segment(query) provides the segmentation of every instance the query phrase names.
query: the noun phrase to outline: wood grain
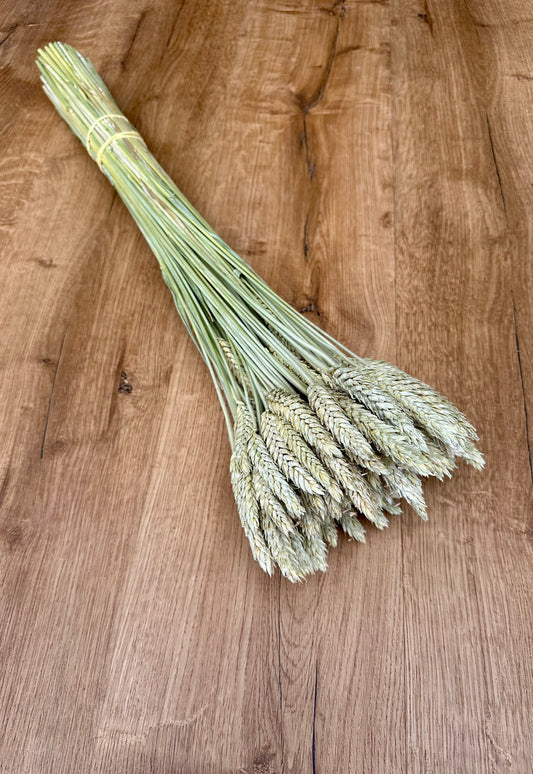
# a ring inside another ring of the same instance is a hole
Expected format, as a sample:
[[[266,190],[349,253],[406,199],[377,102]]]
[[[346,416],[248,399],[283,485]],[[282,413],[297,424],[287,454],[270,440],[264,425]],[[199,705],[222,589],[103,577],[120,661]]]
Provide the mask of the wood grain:
[[[215,2],[7,0],[0,15],[0,227],[2,231],[0,397],[0,572],[2,582],[0,644],[0,771],[6,774],[84,773],[283,774],[347,772],[457,774],[531,772],[533,697],[532,584],[533,444],[533,17],[528,0],[395,0]],[[361,354],[385,357],[440,388],[464,409],[479,429],[488,469],[480,474],[461,467],[451,482],[427,486],[430,522],[423,525],[409,509],[384,533],[370,532],[366,547],[341,539],[326,574],[298,587],[264,576],[251,559],[233,504],[228,475],[229,451],[223,420],[210,380],[178,318],[154,260],[117,196],[43,96],[34,63],[37,47],[57,38],[78,46],[99,68],[122,109],[137,126],[160,161],[213,226],[291,303]]]

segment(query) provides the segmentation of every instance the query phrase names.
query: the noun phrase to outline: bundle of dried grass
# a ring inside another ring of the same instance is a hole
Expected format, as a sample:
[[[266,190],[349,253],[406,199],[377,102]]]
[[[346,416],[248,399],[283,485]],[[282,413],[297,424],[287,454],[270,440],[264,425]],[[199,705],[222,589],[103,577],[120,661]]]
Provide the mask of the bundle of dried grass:
[[[38,64],[47,95],[119,193],[154,252],[181,317],[210,371],[225,415],[232,451],[231,480],[244,532],[257,562],[270,574],[276,565],[289,580],[297,581],[318,570],[326,570],[328,547],[337,543],[337,526],[355,540],[365,542],[363,519],[381,529],[388,525],[388,516],[401,513],[398,500],[406,500],[423,519],[428,518],[422,488],[422,478],[450,476],[458,457],[477,468],[483,467],[483,457],[475,447],[476,433],[463,414],[436,391],[388,363],[356,356],[289,306],[210,228],[153,158],[137,131],[122,114],[91,63],[72,47],[56,42],[39,52]]]

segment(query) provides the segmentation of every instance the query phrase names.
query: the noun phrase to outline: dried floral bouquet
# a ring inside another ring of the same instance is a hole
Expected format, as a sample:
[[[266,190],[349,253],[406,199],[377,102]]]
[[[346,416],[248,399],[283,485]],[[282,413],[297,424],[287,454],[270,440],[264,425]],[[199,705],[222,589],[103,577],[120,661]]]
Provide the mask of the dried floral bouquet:
[[[318,570],[325,571],[328,547],[336,545],[339,526],[353,539],[364,542],[363,517],[380,529],[388,525],[388,515],[401,513],[398,500],[406,500],[423,519],[427,518],[421,478],[450,476],[457,456],[479,469],[484,459],[473,443],[478,437],[464,415],[435,390],[386,362],[359,358],[288,305],[209,227],[151,155],[135,127],[123,116],[91,62],[70,46],[55,42],[40,50],[37,62],[46,94],[118,192],[140,228],[157,259],[181,317],[211,373],[225,417],[232,450],[231,479],[240,518],[255,559],[268,574],[276,567],[293,583]]]

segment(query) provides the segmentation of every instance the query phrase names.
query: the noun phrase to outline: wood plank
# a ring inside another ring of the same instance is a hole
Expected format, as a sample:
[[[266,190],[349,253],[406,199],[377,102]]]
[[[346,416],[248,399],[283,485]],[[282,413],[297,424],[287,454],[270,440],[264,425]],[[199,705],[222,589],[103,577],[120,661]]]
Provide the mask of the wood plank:
[[[195,770],[222,760],[253,763],[277,735],[278,671],[261,667],[277,659],[277,630],[271,624],[271,584],[254,566],[241,534],[228,483],[229,452],[221,415],[208,377],[179,321],[152,257],[111,189],[42,96],[32,63],[33,102],[46,118],[46,125],[34,135],[37,148],[49,136],[44,160],[56,167],[51,187],[45,175],[12,230],[22,265],[29,262],[27,239],[36,255],[47,259],[53,245],[60,268],[41,303],[37,284],[47,267],[34,261],[24,280],[11,271],[3,288],[36,295],[16,302],[17,319],[7,308],[14,394],[32,406],[24,447],[19,437],[12,443],[16,454],[33,462],[29,471],[14,458],[4,513],[9,541],[7,580],[3,705],[10,710],[2,764],[7,771],[144,770],[151,765],[167,771],[183,765]],[[172,170],[171,158],[191,175],[176,175],[186,192],[201,205],[201,189],[223,151],[224,136],[216,136],[220,151],[195,164],[199,147],[213,148],[206,125],[200,133],[194,116],[206,77],[230,52],[240,19],[238,7],[219,46],[212,30],[207,62],[185,55],[190,64],[177,70],[171,30],[177,10],[169,4],[141,18],[144,8],[128,6],[124,28],[119,27],[116,7],[102,6],[98,24],[86,26],[73,5],[61,36],[91,53],[120,102],[150,142],[151,127],[157,128],[159,158]],[[182,13],[191,51],[200,51],[209,27],[203,11],[191,3]],[[179,106],[181,136],[176,137],[174,81],[187,97]],[[43,212],[42,242],[28,226],[35,210]],[[169,48],[161,65],[151,41],[168,36]],[[161,86],[161,100],[149,101],[156,73]],[[58,36],[56,22],[40,32],[43,41]],[[118,391],[123,370],[133,389],[130,394]],[[44,382],[41,395],[28,395],[23,388]],[[176,157],[176,147],[187,145],[191,156]],[[27,338],[25,322],[31,323],[35,343]],[[243,752],[240,741],[244,732],[251,747]],[[263,701],[250,708],[249,694]],[[198,73],[196,89],[190,85],[195,67]],[[146,77],[139,82],[139,67],[146,67]],[[41,37],[27,49],[32,57]],[[29,367],[43,373],[38,383]],[[11,412],[18,406],[12,397],[7,403]],[[217,89],[221,109],[226,95]],[[108,31],[98,41],[100,24]],[[38,312],[28,320],[28,308]]]
[[[358,352],[395,359],[392,155],[390,124],[390,31],[388,6],[380,4],[338,4],[324,39],[321,74],[313,84],[308,68],[300,66],[298,92],[303,105],[306,159],[300,159],[300,174],[307,175],[306,256],[310,274],[307,287],[319,323]],[[396,521],[384,535],[369,528],[366,547],[342,539],[338,548],[331,552],[330,566],[324,578],[312,579],[301,592],[281,583],[282,688],[284,771],[402,771],[403,711],[404,699],[403,676],[400,524]],[[311,41],[321,38],[317,29],[306,50],[308,63],[320,53]],[[382,595],[383,567],[388,569],[387,596]],[[391,692],[390,674],[394,674],[394,688]],[[388,669],[382,669],[384,652]]]
[[[488,465],[483,475],[463,469],[445,486],[428,486],[430,509],[435,515],[427,529],[420,530],[409,520],[402,521],[405,602],[405,637],[408,708],[406,741],[410,771],[527,771],[531,758],[531,681],[524,676],[531,670],[531,617],[524,605],[531,580],[531,484],[514,326],[512,291],[512,258],[530,265],[531,251],[517,241],[515,197],[504,197],[503,180],[513,173],[501,156],[496,166],[495,141],[501,126],[491,107],[496,96],[489,86],[499,79],[493,68],[504,48],[513,49],[515,37],[507,25],[508,15],[490,14],[489,3],[394,3],[393,68],[398,316],[398,356],[401,366],[438,386],[464,408],[479,429]],[[491,50],[480,33],[479,13],[493,17],[503,46]],[[503,144],[508,154],[519,139],[520,123]],[[527,4],[507,3],[511,17]]]

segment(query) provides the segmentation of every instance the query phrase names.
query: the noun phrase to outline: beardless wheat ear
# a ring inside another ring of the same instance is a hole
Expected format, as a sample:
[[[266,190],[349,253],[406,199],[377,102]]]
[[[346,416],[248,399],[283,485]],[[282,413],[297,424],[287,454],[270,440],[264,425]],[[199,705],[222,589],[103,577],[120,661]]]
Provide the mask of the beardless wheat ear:
[[[264,411],[261,417],[261,430],[265,444],[273,459],[288,479],[294,483],[300,490],[311,494],[324,495],[324,490],[307,468],[303,466],[290,449],[282,426],[278,424],[277,417],[270,412]]]
[[[262,438],[255,432],[248,444],[248,452],[255,471],[258,472],[265,483],[276,497],[282,502],[289,514],[296,519],[300,519],[304,511],[302,504],[296,493],[291,487],[281,470],[277,466],[266,446]]]
[[[274,568],[272,556],[267,546],[261,527],[259,517],[259,506],[253,483],[252,468],[247,449],[248,436],[253,433],[253,426],[249,427],[249,419],[246,415],[245,407],[241,406],[237,416],[235,435],[235,444],[230,463],[230,473],[232,486],[240,518],[245,534],[248,539],[253,556],[267,573],[271,575]]]
[[[293,454],[319,485],[322,490],[326,491],[335,499],[339,501],[342,499],[342,493],[338,485],[329,474],[326,469],[317,456],[299,433],[284,419],[270,412],[264,412],[262,419],[268,417],[267,421],[275,428]],[[314,492],[312,493],[323,494],[324,492]]]
[[[285,419],[305,440],[308,444],[322,454],[341,458],[343,454],[342,450],[331,435],[323,426],[313,411],[306,402],[297,396],[281,390],[276,390],[266,395],[267,405],[273,413]]]
[[[427,447],[424,433],[416,427],[413,421],[387,392],[364,376],[362,372],[353,366],[337,368],[326,377],[327,381],[335,387],[344,391],[350,397],[365,406],[379,418],[396,428],[403,434],[410,438],[412,443],[423,449]]]
[[[334,393],[319,384],[312,384],[308,391],[309,405],[315,412],[323,425],[343,448],[352,452],[362,458],[371,458],[375,456],[371,446],[362,434],[352,425],[344,412],[335,399]]]

